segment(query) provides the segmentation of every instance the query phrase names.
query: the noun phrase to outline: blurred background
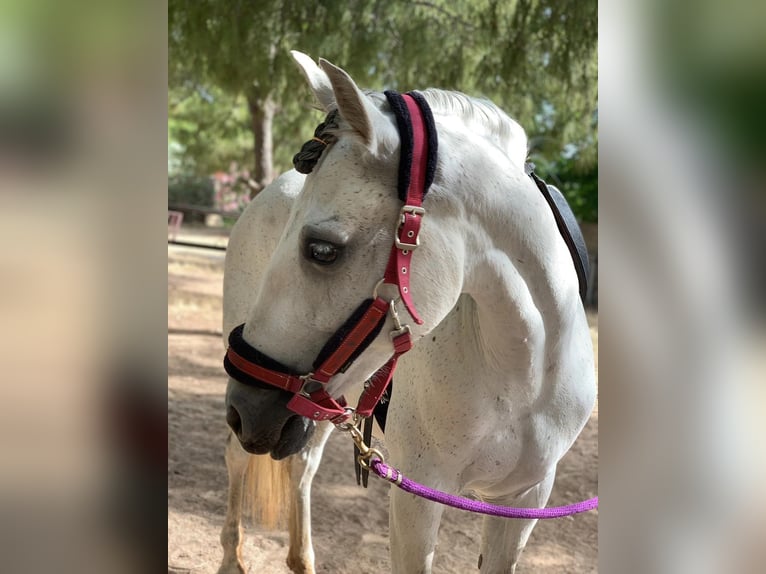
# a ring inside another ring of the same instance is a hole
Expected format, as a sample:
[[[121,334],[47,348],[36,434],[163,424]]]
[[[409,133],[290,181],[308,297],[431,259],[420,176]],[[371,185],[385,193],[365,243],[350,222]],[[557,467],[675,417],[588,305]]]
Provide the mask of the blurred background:
[[[163,210],[173,205],[193,203],[217,212],[236,211],[275,174],[290,167],[290,158],[321,119],[286,51],[293,48],[343,65],[364,87],[404,90],[437,85],[491,98],[521,122],[530,136],[532,159],[548,182],[560,184],[583,222],[598,222],[600,357],[600,572],[761,572],[763,563],[765,362],[764,151],[766,84],[766,12],[762,2],[611,1],[598,7],[598,69],[595,3],[570,1],[380,2],[171,2],[167,5],[118,1],[7,0],[0,3],[0,326],[0,570],[7,572],[145,572],[164,569],[166,508],[167,313]]]
[[[597,249],[597,10],[596,2],[397,1],[259,2],[220,1],[204,2],[169,1],[168,188],[169,208],[183,214],[185,224],[199,222],[227,226],[252,196],[292,165],[292,157],[325,115],[312,107],[313,97],[289,52],[297,49],[316,59],[323,57],[345,68],[362,88],[407,90],[437,87],[489,98],[525,126],[530,140],[530,156],[541,176],[562,188],[583,224],[587,224],[592,253]],[[181,226],[181,239],[188,239],[193,228]]]

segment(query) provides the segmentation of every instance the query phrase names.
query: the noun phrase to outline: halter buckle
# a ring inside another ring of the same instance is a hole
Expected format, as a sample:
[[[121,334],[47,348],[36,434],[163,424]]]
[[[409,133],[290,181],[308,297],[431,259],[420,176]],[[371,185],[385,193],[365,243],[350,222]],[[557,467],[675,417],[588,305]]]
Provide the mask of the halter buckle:
[[[345,432],[352,432],[350,427],[357,427],[360,417],[356,413],[356,409],[346,405],[344,415],[340,415],[346,417],[343,421],[334,423],[336,428],[340,431]]]
[[[324,386],[322,382],[317,380],[313,377],[313,373],[309,373],[309,374],[299,377],[303,382],[298,394],[310,399],[311,398],[311,394],[319,390]]]
[[[391,315],[394,325],[394,329],[390,332],[390,336],[392,339],[406,333],[410,333],[410,329],[409,325],[402,325],[399,315],[396,308],[396,304],[397,300],[391,300],[389,303],[389,314]]]
[[[394,240],[397,249],[411,251],[419,247],[420,243],[419,235],[415,237],[415,243],[406,243],[399,240],[399,233],[402,226],[406,221],[405,217],[407,213],[414,215],[422,216],[425,215],[425,210],[421,207],[409,205],[404,205],[400,210],[400,214],[394,234]]]
[[[400,221],[403,222],[404,220],[404,216],[406,213],[410,213],[414,215],[418,215],[423,216],[425,213],[425,209],[421,207],[417,206],[409,205],[404,205],[400,210]]]
[[[390,335],[391,339],[393,339],[397,337],[406,333],[410,333],[411,331],[409,325],[405,325],[401,327],[402,328],[391,330]]]

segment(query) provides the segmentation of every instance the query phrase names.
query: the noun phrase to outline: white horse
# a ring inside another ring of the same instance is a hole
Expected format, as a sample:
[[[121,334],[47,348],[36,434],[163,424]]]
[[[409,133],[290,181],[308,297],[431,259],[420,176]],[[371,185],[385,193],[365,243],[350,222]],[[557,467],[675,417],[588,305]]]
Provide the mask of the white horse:
[[[388,462],[416,481],[449,492],[472,491],[488,502],[523,507],[545,507],[553,484],[557,464],[581,431],[594,405],[596,391],[591,340],[572,259],[547,203],[525,172],[526,138],[522,128],[492,104],[452,92],[422,91],[433,113],[439,140],[438,161],[410,277],[411,294],[424,324],[409,321],[415,349],[401,359],[386,428]],[[307,373],[324,343],[383,277],[401,204],[396,195],[400,140],[389,106],[380,94],[361,92],[346,72],[321,59],[319,67],[305,55],[294,54],[324,110],[339,110],[336,142],[329,146],[308,178],[288,173],[262,199],[269,207],[258,215],[259,199],[248,208],[233,231],[227,255],[224,302],[224,332],[243,322],[246,343],[298,373]],[[287,411],[285,393],[252,387],[231,379],[227,391],[227,418],[238,440],[249,452],[280,458],[301,451],[294,469],[289,564],[296,572],[313,572],[308,494],[330,427]],[[390,499],[391,566],[394,574],[430,573],[442,507],[393,489]],[[480,565],[481,573],[512,573],[536,521],[484,517]],[[239,507],[248,457],[232,439],[226,449],[230,481],[229,514],[221,537],[226,552],[220,572],[241,572]],[[392,357],[391,341],[384,332],[343,372],[331,378],[327,391],[336,397],[361,384]],[[274,476],[258,471],[255,481]],[[383,332],[393,326],[388,317]]]

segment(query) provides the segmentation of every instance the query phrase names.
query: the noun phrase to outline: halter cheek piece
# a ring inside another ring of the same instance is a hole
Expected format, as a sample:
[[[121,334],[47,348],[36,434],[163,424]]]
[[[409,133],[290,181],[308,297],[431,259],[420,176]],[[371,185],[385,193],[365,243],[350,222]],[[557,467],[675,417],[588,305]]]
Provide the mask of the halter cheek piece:
[[[399,198],[403,201],[394,235],[395,239],[383,279],[376,286],[373,298],[365,300],[325,345],[314,363],[314,371],[303,375],[292,373],[284,366],[250,346],[243,337],[244,324],[234,328],[229,337],[229,346],[224,361],[225,371],[234,379],[242,383],[269,389],[276,388],[293,394],[286,407],[297,414],[317,421],[328,420],[338,424],[348,420],[354,412],[363,417],[369,417],[391,381],[399,357],[412,348],[410,326],[402,325],[396,309],[397,299],[387,300],[377,295],[378,286],[383,283],[396,285],[403,303],[415,322],[422,324],[411,297],[410,282],[412,254],[419,244],[419,232],[425,211],[421,206],[434,177],[437,154],[437,136],[432,113],[423,96],[416,91],[403,95],[388,90],[385,94],[396,119],[401,141],[398,189]],[[327,393],[326,385],[335,374],[345,371],[381,331],[387,315],[391,316],[394,327],[390,334],[394,354],[367,382],[356,409],[349,409],[343,396],[336,400]],[[337,109],[316,129],[312,140],[306,142],[292,161],[300,173],[309,173],[326,146],[337,140],[331,130],[337,127]]]

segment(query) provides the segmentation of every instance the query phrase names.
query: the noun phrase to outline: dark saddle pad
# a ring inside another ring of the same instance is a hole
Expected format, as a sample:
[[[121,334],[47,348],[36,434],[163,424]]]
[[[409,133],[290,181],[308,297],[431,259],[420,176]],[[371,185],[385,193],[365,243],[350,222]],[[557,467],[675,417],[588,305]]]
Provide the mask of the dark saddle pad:
[[[559,230],[569,250],[578,276],[580,297],[584,303],[587,291],[587,283],[589,275],[589,261],[587,248],[579,225],[567,201],[559,189],[552,185],[548,185],[534,173],[532,164],[527,164],[527,172],[543,195],[552,211]]]

